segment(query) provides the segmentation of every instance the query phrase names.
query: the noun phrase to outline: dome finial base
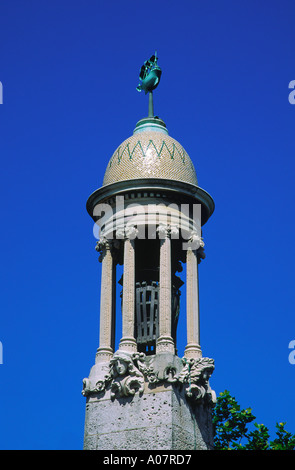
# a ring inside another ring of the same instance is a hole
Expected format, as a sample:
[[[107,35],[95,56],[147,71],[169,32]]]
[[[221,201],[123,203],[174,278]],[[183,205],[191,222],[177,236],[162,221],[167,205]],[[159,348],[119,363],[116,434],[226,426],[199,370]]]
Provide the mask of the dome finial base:
[[[149,114],[149,116],[138,121],[135,128],[132,134],[136,134],[140,132],[153,131],[155,131],[163,133],[167,135],[168,135],[168,130],[167,130],[165,122],[163,120],[156,116],[150,116]]]

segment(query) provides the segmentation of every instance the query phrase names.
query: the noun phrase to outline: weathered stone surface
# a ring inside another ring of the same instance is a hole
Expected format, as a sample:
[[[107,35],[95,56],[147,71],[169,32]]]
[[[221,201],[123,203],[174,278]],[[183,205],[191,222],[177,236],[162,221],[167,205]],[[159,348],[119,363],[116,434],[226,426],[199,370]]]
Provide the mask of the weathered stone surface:
[[[114,400],[107,398],[98,399],[94,396],[88,397],[86,409],[84,449],[120,450],[178,450],[211,449],[212,442],[211,405],[191,403],[187,400],[183,390],[179,391],[171,385],[167,385],[145,390],[145,393],[141,396],[124,397]]]

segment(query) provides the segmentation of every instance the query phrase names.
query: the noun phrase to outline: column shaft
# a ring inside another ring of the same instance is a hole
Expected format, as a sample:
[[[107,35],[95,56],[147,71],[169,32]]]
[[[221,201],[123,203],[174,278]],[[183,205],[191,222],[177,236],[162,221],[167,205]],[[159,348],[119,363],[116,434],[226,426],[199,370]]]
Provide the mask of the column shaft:
[[[175,346],[171,334],[172,297],[171,274],[171,240],[167,233],[164,239],[160,239],[160,270],[159,283],[160,287],[159,298],[159,336],[156,347],[156,352],[170,352],[175,353]]]
[[[97,351],[97,361],[100,362],[109,361],[113,354],[113,335],[115,316],[115,309],[114,302],[115,300],[113,292],[114,281],[114,265],[112,253],[109,245],[107,242],[102,250],[102,259],[101,282],[100,316],[100,326],[99,347]]]
[[[124,244],[124,262],[123,285],[122,317],[122,338],[120,342],[119,349],[127,351],[134,352],[137,350],[136,341],[134,337],[135,317],[135,255],[134,240],[126,238]]]
[[[187,251],[187,260],[186,264],[187,274],[186,284],[187,294],[187,345],[185,349],[185,357],[190,358],[198,358],[202,356],[200,345],[199,316],[199,297],[198,274],[198,268],[197,251],[189,248]]]

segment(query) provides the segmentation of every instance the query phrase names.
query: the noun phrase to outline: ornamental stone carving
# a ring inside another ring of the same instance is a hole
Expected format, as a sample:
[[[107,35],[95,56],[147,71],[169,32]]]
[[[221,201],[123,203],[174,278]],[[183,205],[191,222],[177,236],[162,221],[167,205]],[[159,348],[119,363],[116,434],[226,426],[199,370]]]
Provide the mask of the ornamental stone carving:
[[[144,389],[144,377],[143,372],[139,369],[143,369],[143,366],[141,362],[141,358],[139,353],[129,354],[123,351],[117,351],[113,356],[109,364],[109,373],[95,383],[95,387],[91,388],[88,378],[83,380],[83,387],[82,394],[85,396],[92,394],[96,394],[110,389],[111,399],[127,396],[132,396],[137,392],[141,395]]]
[[[210,358],[203,357],[196,359],[193,358],[189,359],[183,358],[182,361],[184,366],[180,374],[178,375],[177,380],[178,384],[185,387],[185,393],[187,397],[196,401],[202,400],[204,399],[211,404],[215,404],[216,400],[215,392],[212,390],[209,384],[209,380],[214,370],[214,360]]]
[[[125,230],[125,235],[127,239],[133,240],[137,237],[138,233],[138,229],[136,227],[132,226],[127,226]]]
[[[157,232],[160,239],[164,239],[168,237],[174,239],[178,239],[179,237],[179,227],[175,225],[172,225],[160,223],[157,228],[156,231]]]
[[[189,247],[193,250],[198,250],[199,248],[203,248],[204,246],[205,245],[203,240],[196,231],[192,231],[191,234],[190,238],[188,240],[188,247]]]
[[[144,389],[144,377],[142,373],[136,366],[134,359],[126,353],[122,352],[117,352],[113,357],[110,362],[110,374],[106,378],[106,383],[111,382],[111,398],[127,396],[133,395],[137,392],[141,395]]]
[[[101,237],[97,242],[95,248],[95,249],[97,252],[101,252],[109,245],[109,241],[106,237],[102,236]]]
[[[118,350],[113,356],[109,363],[109,372],[103,377],[96,382],[94,387],[92,387],[89,379],[84,379],[82,394],[86,396],[104,393],[110,390],[110,396],[113,400],[117,398],[134,396],[137,393],[141,396],[144,392],[145,383],[147,387],[154,387],[163,384],[170,384],[181,390],[184,388],[186,397],[194,402],[198,402],[202,401],[214,405],[216,401],[216,395],[209,385],[209,381],[214,369],[214,363],[213,359],[204,357],[196,359],[177,358],[179,362],[171,360],[167,362],[167,357],[160,358],[156,356],[152,359],[148,357],[143,353],[130,353]]]
[[[96,251],[100,254],[98,259],[100,263],[101,262],[102,262],[104,254],[106,250],[110,250],[115,260],[118,256],[118,251],[121,247],[121,241],[116,239],[109,239],[104,236],[100,236],[102,237],[97,241],[95,248]]]
[[[128,238],[126,239],[134,240],[138,235],[138,230],[135,226],[131,225],[129,225],[125,227],[121,227],[116,230],[116,238],[122,240]]]
[[[116,238],[119,239],[124,239],[125,235],[125,231],[124,227],[119,227],[121,228],[117,228],[116,233]]]

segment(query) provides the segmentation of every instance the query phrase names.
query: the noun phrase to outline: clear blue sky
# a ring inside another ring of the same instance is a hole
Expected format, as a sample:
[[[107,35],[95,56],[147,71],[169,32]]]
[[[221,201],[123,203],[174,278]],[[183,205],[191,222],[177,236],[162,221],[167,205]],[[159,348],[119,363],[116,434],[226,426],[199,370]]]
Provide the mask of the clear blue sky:
[[[295,106],[288,102],[288,83],[295,78],[294,51],[295,35],[294,22],[295,6],[293,1],[215,0],[208,2],[191,0],[138,2],[134,0],[118,1],[78,0],[12,0],[1,3],[0,28],[0,80],[3,85],[3,102],[0,106],[1,204],[1,305],[0,340],[3,346],[3,362],[0,366],[0,449],[82,449],[85,399],[81,394],[82,379],[89,374],[98,344],[100,272],[92,229],[93,224],[84,207],[88,196],[101,185],[107,162],[118,145],[131,134],[137,121],[147,114],[147,99],[136,91],[140,66],[156,49],[163,72],[160,86],[155,94],[155,113],[165,120],[170,134],[182,143],[195,164],[200,185],[213,196],[217,209],[203,230],[207,259],[200,264],[201,344],[204,355],[215,358],[216,369],[210,383],[217,394],[228,388],[243,407],[251,406],[258,421],[274,431],[276,421],[286,421],[288,430],[295,433],[294,393],[295,367],[288,362],[289,342],[295,339],[294,314],[295,295],[294,204],[295,145],[294,140]],[[180,331],[180,355],[185,345],[185,324]]]

